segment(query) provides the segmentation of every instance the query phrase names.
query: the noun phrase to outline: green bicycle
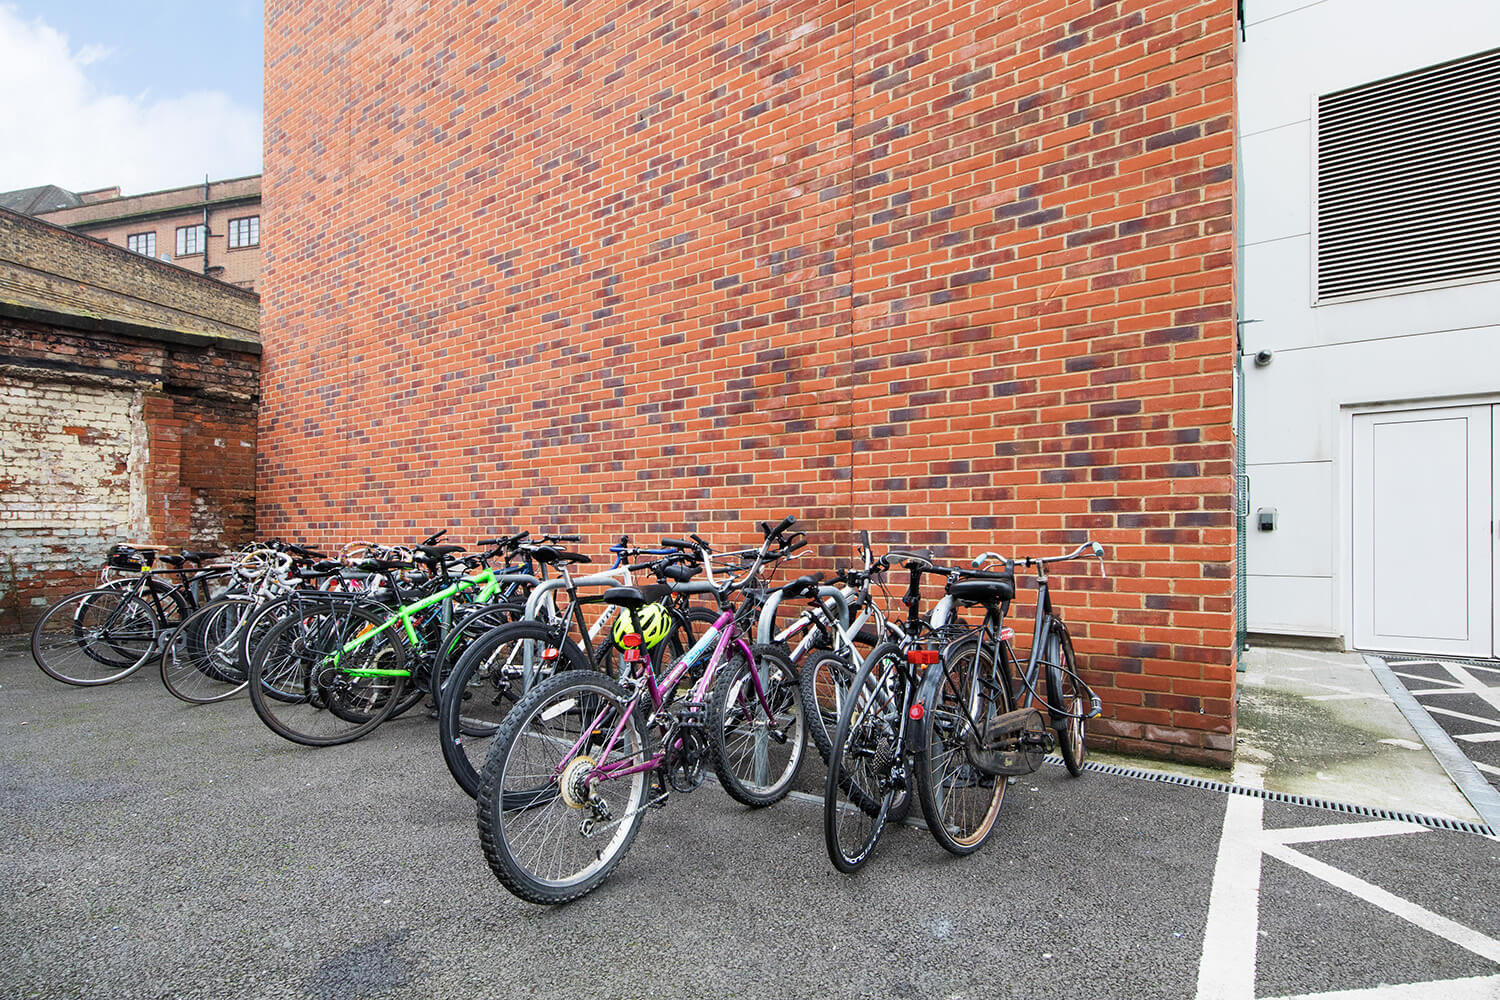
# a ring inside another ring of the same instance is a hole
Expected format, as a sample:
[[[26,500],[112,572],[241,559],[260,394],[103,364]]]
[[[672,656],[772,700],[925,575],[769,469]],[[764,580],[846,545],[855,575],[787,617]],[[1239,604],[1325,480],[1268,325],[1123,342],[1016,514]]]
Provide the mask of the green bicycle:
[[[463,594],[477,604],[490,602],[516,579],[517,574],[486,568],[459,578],[411,603],[401,603],[396,574],[412,565],[389,560],[371,560],[365,565],[387,576],[399,604],[393,610],[353,594],[319,593],[306,598],[296,614],[276,623],[256,646],[247,683],[255,711],[268,728],[289,741],[312,746],[331,746],[359,739],[420,700],[426,692],[413,652],[427,649],[432,615],[446,616],[453,599]],[[457,546],[417,546],[417,560],[445,574],[449,556],[462,549]]]

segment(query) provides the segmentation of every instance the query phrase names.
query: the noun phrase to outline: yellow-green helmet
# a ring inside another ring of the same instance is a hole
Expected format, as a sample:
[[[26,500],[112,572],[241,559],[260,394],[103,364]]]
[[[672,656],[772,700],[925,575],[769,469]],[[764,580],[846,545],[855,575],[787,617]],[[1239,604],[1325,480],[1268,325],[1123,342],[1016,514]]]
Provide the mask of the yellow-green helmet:
[[[634,618],[644,642],[644,648],[652,649],[665,639],[671,630],[671,618],[664,606],[658,602],[640,607],[634,611]],[[626,649],[624,638],[635,630],[631,623],[631,613],[623,608],[613,624],[612,641],[619,649]]]

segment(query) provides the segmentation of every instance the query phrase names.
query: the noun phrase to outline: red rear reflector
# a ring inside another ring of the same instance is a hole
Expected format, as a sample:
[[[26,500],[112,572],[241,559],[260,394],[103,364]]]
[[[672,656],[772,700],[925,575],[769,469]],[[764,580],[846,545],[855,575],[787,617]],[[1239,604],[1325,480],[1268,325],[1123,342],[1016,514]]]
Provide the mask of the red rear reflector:
[[[919,702],[913,704],[910,708],[908,713],[911,719],[915,721],[921,720],[924,715],[924,709],[922,704]]]
[[[642,635],[635,633],[631,633],[624,636],[621,641],[623,645],[626,649],[634,649],[640,647],[643,643]]]
[[[623,660],[627,662],[640,662],[646,659],[645,652],[637,648],[627,648],[623,653]]]
[[[1001,641],[1010,641],[1014,639],[1015,635],[1014,629],[1010,627],[1002,627],[1000,634]]]
[[[559,649],[555,647],[550,647],[543,650],[542,658],[547,661],[552,661],[557,659],[559,655]]]
[[[937,663],[940,658],[940,652],[937,650],[919,649],[907,650],[906,657],[908,662],[913,664],[928,665]]]

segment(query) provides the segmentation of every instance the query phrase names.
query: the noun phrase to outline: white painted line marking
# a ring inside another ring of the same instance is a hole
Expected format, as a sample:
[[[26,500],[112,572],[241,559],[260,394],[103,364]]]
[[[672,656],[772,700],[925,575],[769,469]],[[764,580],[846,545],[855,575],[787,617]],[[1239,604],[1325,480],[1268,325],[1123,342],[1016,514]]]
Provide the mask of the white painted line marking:
[[[1494,1000],[1500,996],[1500,976],[1483,976],[1439,981],[1377,986],[1369,988],[1272,998],[1266,1000],[1429,1000],[1436,995],[1446,1000]]]
[[[1426,826],[1400,821],[1387,820],[1289,828],[1266,829],[1263,836],[1267,842],[1286,845],[1300,843],[1355,839],[1430,832]]]
[[[1227,801],[1220,846],[1213,879],[1197,986],[1196,1000],[1254,1000],[1262,851],[1260,842],[1264,800],[1253,796],[1229,795]]]
[[[1454,739],[1477,743],[1483,743],[1500,742],[1500,731],[1492,731],[1470,734],[1456,735]]]
[[[1424,706],[1429,712],[1488,725],[1493,725],[1500,723],[1500,719],[1480,717],[1430,704],[1425,702]]]
[[[1305,696],[1306,700],[1315,701],[1373,700],[1390,703],[1391,699],[1386,695],[1374,693],[1350,693],[1343,694]]]
[[[1500,768],[1478,761],[1473,762],[1477,768],[1484,772],[1500,776]]]
[[[1265,853],[1409,922],[1416,926],[1493,962],[1500,964],[1500,942],[1468,927],[1391,893],[1380,887],[1280,844],[1265,841],[1263,848]]]

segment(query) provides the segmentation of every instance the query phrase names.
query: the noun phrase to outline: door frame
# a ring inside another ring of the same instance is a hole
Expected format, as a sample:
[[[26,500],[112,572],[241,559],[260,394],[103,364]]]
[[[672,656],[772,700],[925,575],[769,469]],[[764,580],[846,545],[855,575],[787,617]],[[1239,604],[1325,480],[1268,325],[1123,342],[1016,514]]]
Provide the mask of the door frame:
[[[1339,441],[1335,457],[1333,474],[1337,488],[1337,567],[1342,579],[1335,588],[1338,603],[1337,616],[1345,650],[1354,651],[1354,419],[1357,415],[1396,411],[1410,411],[1500,404],[1500,392],[1481,393],[1393,400],[1335,403]],[[1492,623],[1492,642],[1500,649],[1500,615]],[[1500,439],[1500,413],[1492,427],[1492,444]],[[1493,470],[1496,481],[1500,485],[1500,470]],[[1500,589],[1493,595],[1500,604]],[[1500,577],[1500,565],[1494,571]]]

